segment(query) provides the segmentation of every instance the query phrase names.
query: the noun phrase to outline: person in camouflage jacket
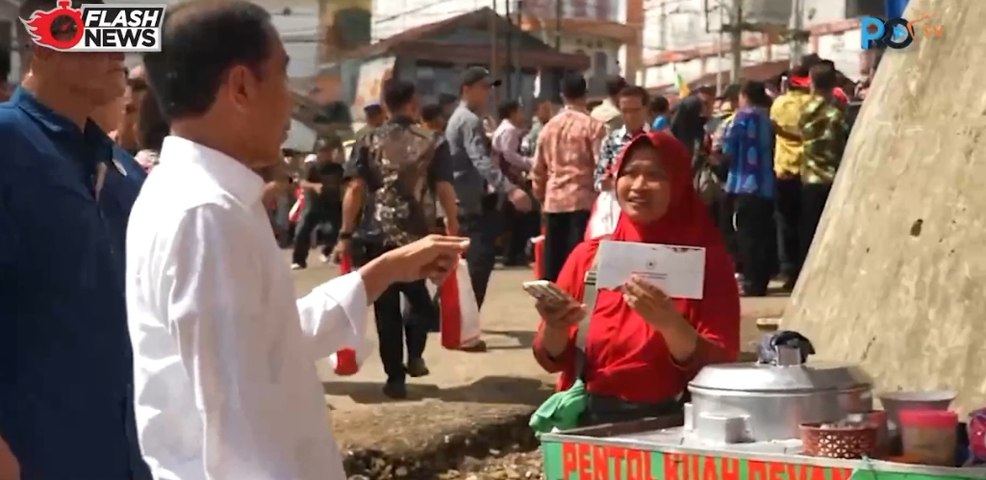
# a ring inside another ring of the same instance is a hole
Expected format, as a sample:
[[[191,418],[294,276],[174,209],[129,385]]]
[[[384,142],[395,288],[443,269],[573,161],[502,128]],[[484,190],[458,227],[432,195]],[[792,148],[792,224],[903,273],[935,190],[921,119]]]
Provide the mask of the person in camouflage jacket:
[[[823,61],[813,66],[810,70],[812,97],[803,108],[799,123],[803,144],[803,161],[801,175],[802,186],[801,201],[802,205],[800,233],[802,259],[806,258],[811,243],[825,206],[845,150],[849,132],[844,108],[832,94],[837,83],[837,77],[834,65],[829,61]]]

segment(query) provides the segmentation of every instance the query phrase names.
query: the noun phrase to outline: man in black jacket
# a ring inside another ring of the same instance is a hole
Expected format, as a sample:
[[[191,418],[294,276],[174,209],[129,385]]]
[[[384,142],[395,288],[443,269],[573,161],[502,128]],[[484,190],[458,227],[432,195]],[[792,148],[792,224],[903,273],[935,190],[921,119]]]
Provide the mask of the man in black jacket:
[[[322,245],[322,260],[326,262],[334,247],[341,218],[342,198],[341,189],[343,177],[342,152],[342,145],[338,138],[327,139],[319,138],[315,146],[316,161],[305,164],[305,172],[300,183],[304,192],[304,209],[296,231],[292,269],[296,270],[306,268],[313,233],[322,233],[318,236]]]

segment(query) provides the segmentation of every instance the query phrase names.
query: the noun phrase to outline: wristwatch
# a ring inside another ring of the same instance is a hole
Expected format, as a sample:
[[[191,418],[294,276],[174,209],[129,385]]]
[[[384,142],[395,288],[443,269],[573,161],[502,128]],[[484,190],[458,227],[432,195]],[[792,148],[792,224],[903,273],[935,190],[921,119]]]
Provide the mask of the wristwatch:
[[[338,240],[348,240],[352,239],[353,235],[351,232],[341,232],[338,237]]]

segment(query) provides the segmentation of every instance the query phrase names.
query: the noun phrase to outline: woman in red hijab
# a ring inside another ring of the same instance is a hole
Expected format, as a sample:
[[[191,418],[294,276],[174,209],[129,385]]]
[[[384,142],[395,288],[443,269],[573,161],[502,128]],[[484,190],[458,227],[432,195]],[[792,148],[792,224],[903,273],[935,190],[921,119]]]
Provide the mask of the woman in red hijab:
[[[585,343],[585,359],[581,374],[589,399],[579,424],[584,425],[625,421],[680,411],[687,383],[704,365],[735,361],[738,352],[740,307],[732,262],[703,202],[692,189],[690,157],[684,145],[667,133],[654,132],[634,138],[623,150],[615,166],[617,197],[623,211],[612,236],[583,242],[568,257],[556,285],[572,297],[567,303],[540,299],[537,306],[542,319],[533,347],[535,359],[548,373],[560,372],[558,391],[568,390],[576,380],[576,326],[591,307]],[[599,290],[594,307],[582,305],[585,273],[592,269],[598,246],[605,240],[705,247],[706,254],[703,300],[669,299],[655,285],[638,278],[631,279],[621,290]]]

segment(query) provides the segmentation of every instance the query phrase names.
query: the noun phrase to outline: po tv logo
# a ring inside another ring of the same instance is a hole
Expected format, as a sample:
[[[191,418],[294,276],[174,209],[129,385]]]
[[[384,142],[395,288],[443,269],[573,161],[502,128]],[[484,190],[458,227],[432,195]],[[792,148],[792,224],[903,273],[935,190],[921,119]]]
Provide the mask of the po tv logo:
[[[879,18],[867,16],[861,17],[860,24],[861,49],[883,48],[902,49],[911,45],[920,32],[921,36],[939,38],[943,36],[944,32],[943,25],[927,23],[919,25],[923,21],[928,20],[931,16],[925,15],[914,21],[909,21],[903,18],[895,18],[884,21]]]

